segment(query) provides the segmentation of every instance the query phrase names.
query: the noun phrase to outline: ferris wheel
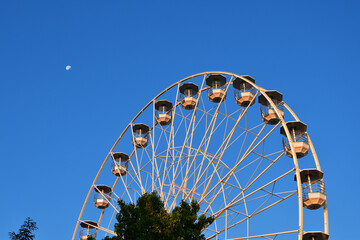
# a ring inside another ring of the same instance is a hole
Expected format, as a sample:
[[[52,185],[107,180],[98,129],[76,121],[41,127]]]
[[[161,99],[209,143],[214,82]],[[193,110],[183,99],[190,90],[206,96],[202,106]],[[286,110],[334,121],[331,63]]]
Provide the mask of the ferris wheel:
[[[329,239],[328,215],[325,186],[321,169],[314,147],[307,132],[307,125],[301,121],[283,100],[283,96],[279,91],[265,89],[256,85],[254,78],[226,72],[215,71],[196,74],[185,78],[173,84],[154,97],[133,119],[126,127],[108,153],[93,181],[82,208],[72,238],[84,240],[91,236],[98,239],[114,235],[114,225],[118,211],[117,200],[121,199],[128,203],[136,203],[137,198],[147,192],[156,191],[164,202],[166,210],[171,212],[183,198],[187,201],[196,200],[200,205],[200,214],[214,217],[214,222],[202,231],[207,239],[272,239],[325,240]]]

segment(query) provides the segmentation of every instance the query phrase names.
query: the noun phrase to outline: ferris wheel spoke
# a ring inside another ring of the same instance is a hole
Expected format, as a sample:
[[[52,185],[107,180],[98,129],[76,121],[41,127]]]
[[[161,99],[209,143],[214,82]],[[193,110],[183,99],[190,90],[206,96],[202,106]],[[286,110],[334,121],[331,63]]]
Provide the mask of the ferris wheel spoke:
[[[113,195],[114,195],[119,199],[118,195],[114,192],[114,190],[118,182],[119,178],[120,177],[117,177],[111,189],[111,192],[109,194],[110,201],[108,201],[111,205],[113,208],[114,213],[116,212],[117,208],[115,208],[113,204],[112,205],[111,200],[113,200],[116,202],[117,202],[116,199],[113,199],[112,196]],[[104,208],[101,212],[100,216],[98,220],[98,225],[100,225],[102,221],[105,211],[105,209]],[[94,187],[96,187],[99,192],[100,194],[101,192],[102,197],[105,199],[108,197],[104,196],[103,192],[99,191],[98,187],[95,184]],[[111,219],[110,223],[112,221]],[[109,230],[109,227],[108,228]]]
[[[224,211],[239,203],[245,199],[246,199],[256,193],[273,183],[283,178],[289,174],[295,171],[295,168],[294,168],[274,179],[268,183],[264,185],[253,191],[245,196],[241,198],[239,198],[242,194],[243,191],[238,194],[229,204],[222,209],[217,212],[216,215],[217,216],[221,215]]]
[[[117,198],[120,199],[118,195],[114,192],[114,190],[116,187],[120,178],[121,178],[121,183],[122,181],[125,190],[124,195],[126,191],[126,194],[127,192],[129,198],[132,203],[133,201],[129,192],[127,188],[127,186],[122,176],[118,176],[115,181],[111,189],[112,189],[111,193],[109,195],[110,197],[112,193],[113,194],[116,195]],[[101,214],[100,218],[102,218],[103,213],[104,215],[104,209]],[[99,220],[99,224],[101,221],[102,220]],[[115,163],[115,160],[112,161]],[[132,155],[131,153],[130,158]],[[121,199],[123,196],[122,194]]]
[[[226,205],[226,201],[227,199],[225,195],[225,191],[224,187],[226,183],[221,183],[219,190],[223,195],[223,201]],[[214,169],[213,173],[216,173],[216,174],[219,180],[221,177],[221,172],[220,174],[218,173],[216,165],[213,162],[212,164]],[[207,181],[211,181],[213,177],[213,174],[209,177],[211,178]],[[214,196],[213,194],[212,199],[216,199],[217,196]],[[232,186],[228,186],[229,188]]]
[[[192,139],[195,128],[196,115],[197,109],[197,105],[195,105],[195,107],[193,111],[192,112],[191,117],[189,120],[189,126],[186,126],[186,120],[184,123],[186,131],[186,133],[183,144],[179,153],[179,158],[180,160],[184,152],[185,147],[187,144],[189,137],[190,137],[190,148],[192,144]],[[186,188],[187,182],[187,178],[189,157],[187,157],[187,165],[185,173],[185,176],[182,176],[184,188]],[[179,165],[180,164],[177,164],[174,175],[175,173],[175,176],[178,169]],[[199,94],[197,101],[199,100],[199,97],[201,97],[201,94]],[[203,79],[203,83],[205,80],[205,76]],[[179,189],[179,192],[181,192],[181,189]],[[166,202],[166,204],[168,200],[167,198]],[[175,181],[175,177],[174,180],[172,181]],[[182,114],[182,109],[181,112]],[[175,200],[176,202],[176,197]],[[189,135],[190,132],[190,136]]]
[[[155,122],[155,117],[153,117],[153,122],[152,127],[153,125],[151,132],[152,130],[152,134],[150,134],[150,139],[152,155],[152,182],[151,187],[153,192],[154,188],[155,180],[154,182],[155,171],[155,165],[156,167],[157,173],[159,173],[158,167],[156,163],[157,163],[155,157],[155,152],[156,154],[154,139],[155,141],[155,128],[157,125]],[[152,108],[153,112],[152,116],[156,116],[155,107],[155,101],[153,101]],[[162,192],[160,190],[160,196],[162,196]],[[160,137],[161,139],[161,136]]]
[[[242,130],[255,136],[258,134],[255,133],[251,131],[259,127],[260,125],[261,127],[264,123],[263,122],[261,123],[260,124],[249,129],[243,127],[239,125],[235,126],[238,128]],[[244,108],[239,108],[239,109],[235,111],[235,112],[228,116],[225,116],[227,115],[221,112],[219,113],[222,115],[234,121],[235,123],[237,120],[237,119],[231,116],[234,115],[240,111],[244,110],[242,109]]]
[[[268,154],[265,155],[257,153],[258,152],[253,151],[252,154],[254,154],[258,156],[271,162],[275,161],[270,158],[269,157],[273,155],[275,155],[281,153],[285,153],[283,149],[281,150]]]
[[[241,192],[243,195],[244,193],[244,192],[242,188],[241,187],[241,186],[236,177],[236,175],[233,176],[235,176],[235,180],[236,180],[239,186],[234,185],[228,182],[224,182],[225,185],[229,185],[230,186],[234,189],[235,188]],[[207,207],[204,212],[207,212],[209,208],[210,205],[213,204],[215,200],[216,200],[218,195],[222,192],[220,188],[217,192],[215,191],[213,191],[213,194],[212,201],[211,201],[209,206]],[[221,209],[225,204],[226,206],[226,201],[225,200],[223,204],[222,202]],[[230,196],[231,191],[229,191],[228,193]],[[220,180],[220,177],[219,178]]]
[[[114,217],[116,216],[116,211],[111,211],[113,212],[107,227],[107,229],[111,229],[111,224],[113,224]],[[107,236],[108,232],[105,232],[105,238]],[[106,209],[102,210],[105,211],[105,210]],[[101,224],[99,223],[98,223],[99,225]]]
[[[216,126],[216,122],[218,118],[218,116],[220,112],[219,110],[223,103],[224,103],[225,106],[225,97],[227,92],[230,85],[229,83],[226,88],[224,96],[222,97],[220,102],[218,104],[214,114],[212,115],[211,116],[211,120],[208,126],[209,126],[206,130],[206,131],[202,140],[200,144],[198,149],[200,149],[202,147],[203,143],[207,143],[206,144],[204,151],[206,154],[208,151],[208,149],[210,142],[212,136],[214,131],[215,131],[214,128]],[[199,171],[198,176],[200,175],[202,166],[205,156],[204,154],[203,160],[201,162],[201,166]],[[198,153],[198,151],[197,151],[194,158],[195,160]],[[209,129],[210,131],[210,132],[209,136],[207,136]],[[233,75],[230,80],[230,82],[232,81],[233,77]],[[218,124],[219,127],[222,122],[222,121]],[[210,125],[211,127],[211,131],[210,129]]]
[[[264,125],[264,122],[259,123],[261,124],[256,125],[251,128],[248,129],[247,127],[243,127],[239,125],[236,125],[236,129],[237,128],[245,132],[246,133],[248,133],[254,136],[258,136],[256,135],[258,134],[252,131],[258,128],[263,125]],[[231,120],[233,120],[235,122],[238,120],[234,118],[231,118]],[[245,118],[247,117],[247,113],[246,112]],[[246,119],[245,120],[246,122]]]
[[[146,163],[142,164],[143,161],[142,160],[144,152],[144,151],[142,152],[140,160],[137,159],[138,153],[137,155],[136,149],[131,155],[131,156],[135,155],[137,160],[136,162],[137,164],[137,170],[132,163],[132,161],[130,161],[130,165],[134,173],[133,176],[134,174],[133,178],[128,182],[126,189],[130,187],[132,183],[135,183],[141,190],[142,195],[145,191],[146,187],[146,184],[144,188],[144,186],[141,179],[143,174],[150,174],[143,169],[152,162],[150,157],[149,159]],[[132,175],[132,172],[130,171],[129,170],[128,174]],[[147,152],[146,155],[148,155]],[[137,182],[136,180],[137,178]]]
[[[284,154],[283,150],[280,155],[267,166],[260,174],[256,176],[256,178],[251,181],[251,183],[248,182],[252,179],[250,178],[245,187],[243,191],[245,191],[247,189],[255,182],[266,172],[270,169],[270,167],[274,165]]]
[[[274,164],[279,160],[279,158],[283,156],[284,155],[284,151],[282,150],[283,151],[276,152],[266,155],[266,160],[267,159],[269,160],[271,164],[266,167],[261,174],[259,174],[257,178],[261,176],[264,173]],[[256,158],[240,168],[237,168],[236,171],[233,172],[233,176],[237,176],[234,174],[237,174],[243,171],[256,162],[260,159],[263,158],[265,158],[265,156],[256,154],[254,155],[257,155],[257,158]],[[280,154],[273,160],[268,157],[276,154]],[[248,183],[245,185],[247,186],[249,182],[250,180],[251,182],[251,178],[249,178]]]
[[[143,187],[141,176],[141,171],[140,171],[142,155],[144,151],[142,150],[140,157],[139,157],[137,149],[135,145],[136,144],[132,144],[134,145],[134,153],[136,161],[137,168],[136,170],[132,164],[131,164],[138,180],[139,186],[140,184],[141,192],[143,195],[145,192],[144,185]],[[132,163],[132,161],[129,162]]]
[[[186,188],[187,183],[189,176],[188,174],[192,166],[192,163],[190,166],[190,156],[188,156],[187,160],[185,173],[184,186],[181,188]],[[188,147],[188,152],[190,155],[192,148],[192,142],[194,134],[194,132],[197,127],[196,125],[195,127],[195,118],[192,125],[192,127],[190,137],[190,144],[188,144],[187,149]],[[200,147],[197,151],[201,152],[201,148]],[[184,197],[184,193],[186,192],[183,192],[183,199]],[[183,148],[181,153],[182,155],[183,150]],[[194,157],[195,158],[197,153],[196,153]],[[198,108],[194,109],[197,110],[197,109]],[[203,152],[202,154],[204,154]],[[195,165],[194,167],[196,167]],[[200,121],[199,122],[200,124]],[[186,144],[186,141],[185,142]]]
[[[263,145],[262,148],[262,152],[259,157],[260,157],[260,160],[258,164],[254,170],[247,183],[248,184],[254,176],[262,163],[264,158],[263,155],[264,155],[264,151],[265,141],[263,141],[262,144]],[[251,152],[254,153],[255,153],[255,149],[254,151]]]
[[[156,160],[158,160],[154,155],[152,161],[152,162],[154,166],[153,168],[155,168],[153,174],[152,187],[152,191],[154,191],[156,184],[156,182],[159,182],[159,186],[161,186],[160,175],[161,175],[160,170],[162,167],[163,162],[164,164],[163,160],[160,165],[159,167],[158,165],[158,161]],[[160,191],[160,196],[163,197],[163,193],[164,192]]]
[[[265,192],[269,195],[282,199],[283,199],[285,198],[280,195],[282,194],[287,193],[289,192],[293,192],[291,193],[295,192],[295,190],[291,191],[280,192],[276,193],[273,191],[269,191],[265,189],[263,189],[261,190]]]
[[[288,231],[280,232],[275,233],[265,234],[251,236],[236,238],[227,239],[230,240],[243,240],[259,238],[274,239],[278,236],[281,235],[296,233],[300,232],[298,231],[300,230],[292,230]],[[275,237],[273,238],[267,238],[269,237]]]
[[[167,141],[167,144],[166,159],[164,168],[166,169],[167,167],[168,159],[170,154],[171,161],[172,162],[170,162],[172,166],[174,165],[175,157],[173,150],[175,148],[175,144],[174,139],[176,132],[175,134],[175,129],[174,125],[176,112],[176,106],[172,114],[171,128],[169,136],[166,141]],[[160,182],[162,198],[165,199],[164,192],[163,194],[163,189],[165,181],[165,175],[166,177],[165,173],[163,176],[163,180],[164,181]],[[172,190],[170,185],[169,192],[167,193],[168,197],[166,199],[169,197]],[[177,102],[178,96],[179,88],[177,88],[176,102]],[[169,179],[170,182],[170,174],[169,176],[170,171],[167,171],[167,176]],[[172,167],[168,169],[173,169],[173,167]],[[181,126],[181,123],[178,125]],[[166,137],[166,134],[163,135]],[[182,119],[181,122],[183,121]]]
[[[164,194],[165,194],[163,190],[166,174],[169,171],[164,171],[169,168],[167,166],[168,163],[172,163],[173,162],[173,158],[170,153],[172,153],[168,150],[171,149],[171,136],[173,133],[174,129],[173,125],[173,121],[172,120],[170,132],[168,132],[170,136],[169,137],[168,139],[166,136],[166,130],[162,128],[159,130],[162,130],[161,133],[162,136],[164,136],[167,146],[167,150],[163,151],[166,153],[165,160],[164,160],[159,157],[155,157],[153,160],[157,162],[157,160],[162,160],[164,163],[164,169],[163,179],[161,182],[160,175],[160,171],[158,171],[158,174],[159,178],[157,178],[160,186],[160,195],[163,199],[165,197]],[[160,144],[160,140],[162,139],[159,139],[157,145],[159,146]],[[172,161],[171,162],[169,161],[169,157]],[[170,158],[169,156],[170,154]]]
[[[117,212],[115,210],[111,211],[113,212],[111,216],[110,220],[108,224],[107,229],[111,229],[110,227],[113,222],[114,216],[115,216]],[[102,210],[102,216],[101,214],[100,218],[98,222],[98,225],[100,225],[103,214],[105,211],[105,209]],[[95,231],[96,235],[98,231],[98,230],[97,228]],[[107,236],[108,232],[105,232],[105,237]]]
[[[242,137],[244,137],[243,144],[244,144],[247,137],[248,132],[247,131],[243,131],[242,133],[237,136],[237,137],[233,139],[233,141],[228,144],[227,148],[229,148]],[[242,147],[239,152],[240,155],[242,149]],[[256,137],[256,134],[255,135]],[[242,146],[243,148],[243,145]]]
[[[227,230],[232,228],[253,217],[276,205],[289,198],[297,193],[297,191],[294,191],[294,192],[290,194],[284,198],[277,201],[255,212],[254,212],[250,215],[222,229],[215,234],[211,236],[208,238],[206,239],[211,239],[222,233]],[[214,219],[215,218],[216,219],[221,215],[215,215]]]
[[[231,173],[234,172],[241,163],[252,151],[258,147],[258,145],[262,143],[272,132],[279,124],[279,123],[273,127],[256,145],[252,148],[251,148],[255,143],[257,139],[265,128],[265,124],[263,127],[255,138],[239,161],[235,165],[232,169],[231,171],[230,171],[217,183],[215,185],[208,193],[204,194],[204,198],[215,189],[220,182],[224,181],[228,181],[231,176]],[[201,201],[200,202],[201,204]]]
[[[123,185],[125,190],[124,195],[126,191],[127,195],[128,196],[131,203],[135,203],[134,202],[129,191],[128,190],[128,189],[123,177],[122,176],[118,176],[120,177],[117,177],[117,179],[121,179],[121,181]],[[116,183],[115,183],[112,189],[114,189],[116,187]],[[119,196],[114,193],[117,197],[119,199],[120,199]]]
[[[254,210],[252,214],[249,215],[251,216],[264,206],[273,196],[277,196],[273,193],[275,186],[276,182],[275,181],[272,185],[272,190],[271,192],[269,191],[264,190],[266,189],[261,189],[261,190],[266,192],[269,193],[265,195],[264,198],[265,198],[263,202]],[[285,200],[287,198],[280,198],[281,200]]]
[[[165,199],[164,192],[164,187],[166,178],[168,178],[171,182],[169,174],[171,169],[172,164],[172,160],[170,163],[169,159],[169,152],[167,149],[166,154],[166,156],[164,162],[164,170],[163,174],[160,175],[159,176],[163,175],[162,176],[162,180],[161,182],[159,177],[160,191],[163,196],[160,196],[164,199]],[[168,166],[168,164],[169,162],[170,164],[170,166]],[[173,159],[171,156],[170,158]]]
[[[227,139],[224,139],[223,143],[219,148],[215,154],[215,156],[218,155],[219,151],[221,150],[219,158],[221,159],[226,150],[231,139],[235,131],[236,127],[243,117],[247,112],[248,109],[251,104],[248,104],[250,105],[246,107],[244,111],[242,111],[237,120],[234,126],[226,138]],[[206,192],[211,183],[211,179],[208,183],[208,185],[205,191]],[[258,91],[255,96],[256,97],[257,93],[258,95]],[[255,97],[254,99],[251,101],[254,101]],[[242,132],[241,136],[243,134]],[[224,145],[225,143],[225,147]]]
[[[141,184],[140,185],[141,180],[140,176],[139,176],[141,172],[136,170],[134,166],[130,160],[130,165],[132,169],[134,174],[132,175],[134,175],[131,181],[128,183],[127,188],[129,188],[129,186],[133,183],[134,183],[141,189],[143,188]],[[129,174],[133,174],[130,172],[129,170]]]
[[[141,164],[141,159],[140,161],[140,165],[139,163],[136,147],[132,153],[131,152],[130,158],[135,155],[136,161],[138,167],[137,171],[136,169],[132,163],[132,161],[130,161],[126,164],[130,163],[130,165],[134,173],[134,175],[132,179],[126,184],[123,177],[121,176],[117,177],[116,181],[113,187],[113,189],[116,187],[118,179],[121,178],[123,184],[130,201],[133,202],[134,202],[129,191],[130,187],[133,182],[136,183],[143,193],[144,186],[142,184],[141,177],[141,173],[144,172],[142,167],[140,170],[139,168]],[[126,176],[126,179],[129,174],[131,175],[131,171],[130,170]],[[148,163],[152,161],[150,159]],[[122,196],[121,197],[126,193],[124,192]],[[142,154],[143,156],[143,151]],[[146,163],[145,166],[147,165]],[[138,181],[135,180],[137,179]]]
[[[242,118],[246,112],[248,108],[248,107],[243,111],[241,112],[236,123],[226,138],[226,141],[223,141],[222,145],[220,147],[217,151],[214,156],[218,156],[217,155],[221,149],[224,145],[225,143],[225,149],[229,142],[235,130],[235,128],[237,124]],[[193,189],[195,189],[198,183],[210,165],[211,164],[211,160],[210,162],[207,166],[203,172],[201,172],[201,168],[198,174],[198,176],[195,184],[194,185]],[[219,157],[220,160],[224,152],[222,152]],[[186,198],[192,193],[190,192]],[[211,182],[211,180],[208,185],[209,186]]]
[[[216,111],[211,120],[210,123],[206,129],[206,131],[199,145],[199,147],[196,152],[192,162],[190,166],[190,168],[195,161],[202,145],[205,142],[206,138],[207,135],[211,127],[211,129],[210,133],[212,132],[215,126],[216,121],[218,114],[219,109],[224,99],[224,95],[221,100],[216,109]],[[174,199],[172,205],[171,203],[170,209],[172,209],[176,203],[176,200],[178,196],[181,191],[179,191]],[[210,142],[208,139],[204,152],[206,153]],[[201,172],[201,168],[205,158],[204,156],[201,162],[199,172]],[[182,188],[184,184],[184,181],[181,186]],[[189,198],[188,197],[188,194],[187,196],[185,199]],[[187,176],[188,172],[188,170],[186,173]],[[228,84],[227,89],[229,86]],[[211,137],[211,134],[210,135]]]
[[[221,190],[220,188],[219,192],[219,194]]]
[[[143,172],[147,174],[147,181],[150,175],[151,179],[151,186],[148,186],[147,182],[146,181],[145,186],[147,186],[146,192],[150,191],[150,187],[152,192],[153,191],[156,180],[153,179],[157,179],[156,176],[158,176],[160,174],[157,162],[155,156],[154,158],[155,154],[151,150],[145,149],[145,152],[148,158],[148,162],[144,164],[141,170]],[[152,169],[151,167],[152,172],[151,173],[144,170],[151,162]],[[152,156],[148,155],[151,154]]]

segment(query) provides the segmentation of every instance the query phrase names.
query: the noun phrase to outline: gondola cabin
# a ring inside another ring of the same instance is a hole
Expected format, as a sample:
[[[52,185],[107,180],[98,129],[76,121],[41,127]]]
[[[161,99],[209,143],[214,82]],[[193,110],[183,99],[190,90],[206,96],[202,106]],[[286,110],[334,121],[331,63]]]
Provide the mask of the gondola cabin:
[[[109,193],[113,192],[112,191],[111,187],[104,185],[96,185],[95,184],[94,189],[96,193],[94,197],[94,204],[96,208],[102,209],[106,208],[109,206],[110,198]]]
[[[261,113],[263,121],[267,124],[274,125],[276,124],[281,120],[279,119],[284,117],[284,108],[282,100],[283,96],[282,94],[276,91],[272,90],[273,91],[266,91],[265,93],[272,101],[275,105],[280,116],[279,117],[273,107],[263,94],[259,96],[258,100],[261,105]]]
[[[140,148],[146,147],[148,143],[148,140],[149,128],[147,125],[143,124],[135,124],[132,126],[133,134],[132,140],[135,147]]]
[[[233,81],[234,93],[236,102],[239,106],[246,107],[255,103],[254,98],[255,93],[255,89],[249,82],[255,83],[255,79],[249,76],[244,76],[241,78],[237,78]],[[245,78],[246,80],[243,79]]]
[[[305,232],[307,233],[303,234],[303,238],[301,239],[306,240],[327,240],[329,239],[329,235],[325,233],[319,231],[317,232]]]
[[[292,140],[295,153],[297,158],[301,158],[307,155],[309,150],[309,147],[308,140],[306,132],[307,128],[307,125],[299,121],[294,121],[290,122],[287,122],[286,125],[289,131]],[[283,125],[280,129],[280,134],[284,135],[283,140],[283,145],[285,153],[287,156],[291,157],[293,156],[292,151],[284,128]]]
[[[208,98],[211,102],[218,103],[223,99],[225,99],[226,95],[225,91],[226,77],[222,75],[218,74],[214,74],[209,76],[206,78],[206,83],[209,87],[208,92]]]
[[[197,97],[198,91],[198,86],[193,83],[183,83],[179,88],[180,93],[181,105],[184,109],[189,110],[190,110],[194,109],[198,101]]]
[[[312,210],[318,209],[324,205],[326,201],[326,192],[325,185],[323,181],[323,172],[320,171],[316,169],[305,169],[300,171],[300,175],[303,191],[303,203],[304,207],[309,209]],[[296,181],[296,177],[295,175],[295,179]]]
[[[173,107],[173,104],[170,102],[166,100],[160,100],[155,103],[156,117],[156,122],[162,126],[165,126],[171,123],[172,115],[171,116],[171,111]]]
[[[92,237],[94,240],[96,237],[96,233],[95,229],[99,226],[98,225],[96,222],[87,220],[88,221],[82,221],[80,224],[80,226],[83,228],[80,230],[79,239],[82,240],[88,240],[89,237]]]
[[[111,154],[113,161],[111,167],[112,173],[116,176],[122,176],[126,175],[128,167],[129,157],[127,154],[121,152],[117,152]]]

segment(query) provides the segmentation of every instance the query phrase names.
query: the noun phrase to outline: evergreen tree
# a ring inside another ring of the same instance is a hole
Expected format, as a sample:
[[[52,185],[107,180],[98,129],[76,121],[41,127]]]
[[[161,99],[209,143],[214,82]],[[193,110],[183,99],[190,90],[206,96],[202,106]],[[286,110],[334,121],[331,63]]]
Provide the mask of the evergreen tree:
[[[24,222],[24,224],[20,227],[19,232],[17,235],[15,232],[11,232],[9,233],[10,237],[11,240],[33,240],[35,236],[32,232],[38,229],[36,222],[32,220],[32,219],[28,217]]]
[[[215,220],[211,217],[206,217],[205,215],[197,216],[200,209],[199,204],[193,201],[189,204],[183,200],[179,206],[175,207],[172,213],[168,213],[165,208],[163,202],[156,192],[146,193],[138,199],[136,205],[132,204],[127,204],[121,200],[117,201],[120,207],[120,210],[116,217],[118,222],[115,225],[115,232],[117,236],[111,237],[107,237],[103,240],[121,240],[125,239],[138,240],[148,239],[146,240],[204,240],[205,236],[201,232],[202,229],[210,224]]]

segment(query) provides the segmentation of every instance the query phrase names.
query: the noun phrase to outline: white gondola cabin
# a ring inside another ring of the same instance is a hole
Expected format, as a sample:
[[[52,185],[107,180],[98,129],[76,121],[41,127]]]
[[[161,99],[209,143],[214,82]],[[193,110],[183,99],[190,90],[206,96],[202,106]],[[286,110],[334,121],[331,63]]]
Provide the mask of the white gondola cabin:
[[[197,97],[198,91],[198,86],[193,83],[183,83],[179,88],[180,93],[181,105],[184,109],[190,110],[194,109],[198,101]]]
[[[209,76],[206,78],[206,84],[210,87],[208,90],[208,98],[211,102],[218,103],[223,99],[225,99],[226,95],[225,91],[226,77],[222,75],[218,74],[214,74]]]
[[[290,133],[293,143],[295,153],[297,158],[301,158],[307,155],[309,150],[309,147],[308,140],[306,132],[307,128],[307,125],[299,121],[294,121],[290,122],[287,122],[286,125]],[[287,156],[292,157],[292,151],[287,137],[283,125],[280,129],[280,134],[284,135],[283,140],[283,145],[285,153]]]
[[[304,234],[303,233],[303,238],[301,239],[306,240],[327,240],[329,239],[329,235],[323,232],[317,231],[319,232],[308,232]]]
[[[148,143],[148,140],[149,128],[147,125],[143,124],[134,124],[132,127],[133,132],[132,141],[135,147],[140,148],[146,147]]]
[[[240,78],[236,78],[233,82],[234,92],[236,102],[239,106],[246,107],[255,103],[254,98],[255,92],[255,88],[248,82],[255,83],[255,79],[249,76],[241,76],[244,78],[250,82],[244,80],[245,79]]]
[[[121,152],[117,152],[111,154],[113,161],[111,167],[112,173],[116,176],[122,176],[126,175],[128,167],[129,157],[127,154]]]
[[[321,208],[325,203],[326,201],[326,192],[325,185],[323,181],[323,172],[320,171],[316,169],[305,169],[300,171],[300,175],[303,191],[303,203],[304,207],[313,210]],[[295,175],[295,179],[296,181],[296,177]]]
[[[278,116],[276,112],[264,95],[262,94],[259,96],[258,100],[261,105],[261,113],[263,121],[267,124],[274,125],[278,123],[280,121],[280,117],[283,118],[284,116],[284,108],[282,100],[283,96],[282,94],[276,91],[272,90],[273,91],[266,91],[265,93],[272,101],[275,105],[278,111],[280,116]]]
[[[94,239],[96,238],[96,233],[95,229],[99,226],[98,225],[96,222],[87,220],[88,221],[82,221],[80,224],[80,225],[82,228],[80,231],[79,235],[79,239],[82,240],[88,240],[89,236],[90,237]]]
[[[171,123],[172,115],[171,116],[171,111],[173,107],[173,104],[170,102],[166,100],[160,100],[155,103],[156,117],[156,122],[162,126],[165,126]]]
[[[104,209],[108,207],[109,206],[110,198],[109,193],[113,192],[112,191],[111,187],[104,185],[96,185],[95,184],[94,189],[97,194],[96,193],[94,197],[94,201],[95,207],[96,207],[100,209]]]

